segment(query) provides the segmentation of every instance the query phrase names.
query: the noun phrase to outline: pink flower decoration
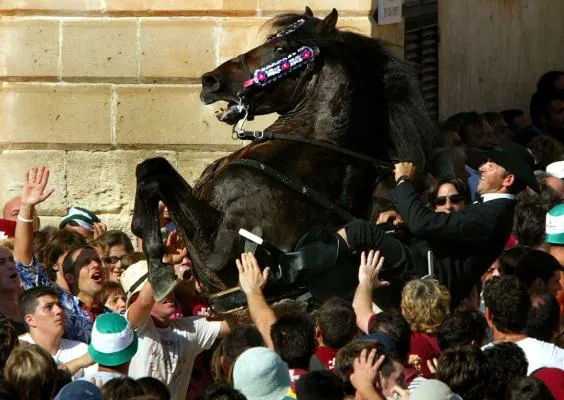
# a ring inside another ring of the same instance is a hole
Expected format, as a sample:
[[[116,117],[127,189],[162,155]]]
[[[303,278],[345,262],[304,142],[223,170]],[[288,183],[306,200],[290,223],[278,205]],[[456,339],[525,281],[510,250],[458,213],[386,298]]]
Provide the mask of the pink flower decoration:
[[[257,77],[258,81],[262,82],[266,80],[267,79],[267,75],[264,71],[260,71],[257,73]]]
[[[282,70],[286,70],[290,68],[290,63],[288,61],[284,61],[283,63],[282,61],[281,68]]]

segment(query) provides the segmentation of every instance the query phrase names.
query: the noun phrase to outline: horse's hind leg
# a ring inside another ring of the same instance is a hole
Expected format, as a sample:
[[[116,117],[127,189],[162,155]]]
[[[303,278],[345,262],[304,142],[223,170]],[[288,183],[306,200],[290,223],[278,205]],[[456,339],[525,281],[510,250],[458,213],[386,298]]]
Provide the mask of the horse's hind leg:
[[[156,299],[163,298],[172,290],[176,277],[171,266],[165,266],[162,260],[165,250],[160,233],[160,227],[158,215],[158,201],[162,200],[167,206],[174,219],[186,234],[187,238],[199,249],[203,250],[204,255],[209,248],[215,234],[221,214],[213,208],[194,197],[191,193],[191,188],[166,160],[161,158],[154,158],[139,164],[137,168],[137,188],[132,225],[132,233],[143,238],[143,248],[149,263],[149,275]]]

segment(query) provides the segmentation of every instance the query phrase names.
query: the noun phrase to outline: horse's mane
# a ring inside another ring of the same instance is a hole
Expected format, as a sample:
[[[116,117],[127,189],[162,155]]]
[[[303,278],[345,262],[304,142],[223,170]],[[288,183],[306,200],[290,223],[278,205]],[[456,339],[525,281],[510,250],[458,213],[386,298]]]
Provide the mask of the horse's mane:
[[[270,35],[283,31],[285,27],[301,19],[305,20],[304,24],[287,36],[301,44],[319,47],[322,56],[335,61],[344,66],[351,84],[359,94],[359,104],[355,104],[355,110],[372,116],[375,137],[381,132],[390,132],[388,140],[392,158],[413,161],[422,172],[426,157],[436,143],[438,136],[438,130],[427,112],[414,65],[393,56],[384,46],[381,40],[368,37],[354,32],[341,29],[334,29],[329,32],[319,32],[316,28],[316,18],[301,14],[283,14],[273,18],[269,23],[272,28]],[[381,135],[375,143],[383,144]],[[357,132],[365,136],[367,132]],[[358,130],[353,127],[353,134]]]

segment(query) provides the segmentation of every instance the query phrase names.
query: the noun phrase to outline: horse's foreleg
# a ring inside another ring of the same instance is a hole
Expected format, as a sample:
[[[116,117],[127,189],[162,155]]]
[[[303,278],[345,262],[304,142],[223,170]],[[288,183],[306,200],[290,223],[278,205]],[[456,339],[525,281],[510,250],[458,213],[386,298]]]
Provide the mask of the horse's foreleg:
[[[132,224],[132,233],[143,237],[145,254],[150,261],[151,271],[163,275],[163,281],[169,283],[170,272],[162,272],[158,269],[168,270],[161,261],[165,251],[160,234],[160,227],[158,217],[158,201],[162,200],[167,206],[174,220],[197,250],[204,262],[214,250],[213,244],[221,218],[221,213],[192,195],[192,189],[187,183],[165,159],[155,158],[140,163],[137,168],[137,189],[135,206]]]
[[[158,183],[154,181],[148,182],[138,182],[135,200],[134,213],[132,221],[132,232],[136,235],[143,238],[143,250],[146,256],[148,264],[148,278],[153,290],[153,294],[156,301],[160,301],[167,297],[172,291],[176,285],[177,279],[172,266],[164,264],[162,259],[165,252],[165,248],[160,233],[160,227],[158,211]]]

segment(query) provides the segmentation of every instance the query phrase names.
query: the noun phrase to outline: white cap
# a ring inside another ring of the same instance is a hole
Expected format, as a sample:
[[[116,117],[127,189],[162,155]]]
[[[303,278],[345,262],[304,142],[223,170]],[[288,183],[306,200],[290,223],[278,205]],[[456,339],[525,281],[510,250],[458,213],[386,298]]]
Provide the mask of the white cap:
[[[546,167],[546,171],[548,175],[562,179],[564,178],[564,161],[558,161],[550,164]]]

